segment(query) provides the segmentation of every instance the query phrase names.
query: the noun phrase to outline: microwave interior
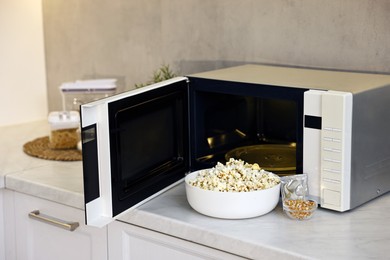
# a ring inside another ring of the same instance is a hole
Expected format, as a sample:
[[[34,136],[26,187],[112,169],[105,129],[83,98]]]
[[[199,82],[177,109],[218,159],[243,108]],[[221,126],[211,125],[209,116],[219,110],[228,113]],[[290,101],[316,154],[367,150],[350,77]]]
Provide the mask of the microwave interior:
[[[218,162],[223,163],[231,158],[242,159],[250,163],[257,163],[263,168],[282,175],[302,172],[303,104],[303,89],[222,81],[189,77],[189,82],[183,81],[122,99],[109,104],[110,149],[111,155],[113,210],[114,216],[137,202],[150,196],[172,183],[183,178],[185,172],[212,167]]]
[[[193,169],[212,167],[218,162],[223,163],[231,158],[241,159],[249,163],[257,163],[263,168],[280,175],[302,173],[303,141],[303,94],[306,89],[291,88],[245,83],[223,81],[195,78],[190,78],[190,90],[191,146],[191,165]]]

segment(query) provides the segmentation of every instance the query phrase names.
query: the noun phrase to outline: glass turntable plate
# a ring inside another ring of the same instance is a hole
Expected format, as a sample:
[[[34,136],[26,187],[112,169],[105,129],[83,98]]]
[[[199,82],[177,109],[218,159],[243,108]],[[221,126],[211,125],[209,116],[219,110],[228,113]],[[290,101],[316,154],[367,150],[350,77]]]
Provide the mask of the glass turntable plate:
[[[227,161],[231,158],[240,159],[251,164],[256,163],[265,170],[273,172],[277,172],[296,171],[296,148],[294,145],[276,144],[263,144],[261,145],[257,145],[247,146],[236,148],[226,153],[225,158]]]

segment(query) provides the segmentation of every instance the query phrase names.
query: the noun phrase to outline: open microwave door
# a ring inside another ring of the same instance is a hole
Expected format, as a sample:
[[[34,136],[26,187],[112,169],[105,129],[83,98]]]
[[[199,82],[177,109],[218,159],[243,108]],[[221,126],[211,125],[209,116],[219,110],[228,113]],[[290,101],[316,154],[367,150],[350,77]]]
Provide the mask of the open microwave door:
[[[101,227],[107,224],[124,211],[133,208],[154,197],[182,180],[189,169],[189,142],[188,79],[184,77],[178,77],[166,81],[89,103],[81,106],[81,115],[84,189],[85,201],[86,223],[88,225]]]

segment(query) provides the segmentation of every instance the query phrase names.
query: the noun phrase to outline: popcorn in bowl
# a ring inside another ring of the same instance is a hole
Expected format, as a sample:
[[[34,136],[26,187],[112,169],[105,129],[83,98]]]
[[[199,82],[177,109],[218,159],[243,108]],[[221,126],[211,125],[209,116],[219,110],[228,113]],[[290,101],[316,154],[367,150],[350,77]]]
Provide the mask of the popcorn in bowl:
[[[259,165],[246,163],[243,161],[232,158],[224,165],[218,161],[216,166],[210,169],[200,171],[195,179],[188,182],[193,186],[208,190],[223,192],[247,192],[268,189],[280,183],[280,178],[276,175],[261,169]]]
[[[185,179],[185,184],[187,199],[191,207],[198,212],[205,215],[218,218],[231,219],[239,219],[256,217],[266,214],[274,209],[279,202],[280,192],[280,180],[279,176],[261,169],[258,164],[250,164],[246,163],[241,160],[230,159],[225,165],[218,163],[215,167],[208,169],[193,172],[187,175]]]

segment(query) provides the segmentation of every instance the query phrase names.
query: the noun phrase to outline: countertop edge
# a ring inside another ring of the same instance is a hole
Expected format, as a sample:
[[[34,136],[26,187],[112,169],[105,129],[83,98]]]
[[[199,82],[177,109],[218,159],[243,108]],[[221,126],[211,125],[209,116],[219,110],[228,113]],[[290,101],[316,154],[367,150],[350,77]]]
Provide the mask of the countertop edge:
[[[74,192],[56,187],[37,182],[34,182],[30,180],[23,179],[23,176],[19,176],[18,174],[9,174],[5,176],[5,189],[23,193],[29,195],[54,202],[68,206],[82,210],[84,210],[84,195],[80,193]]]

